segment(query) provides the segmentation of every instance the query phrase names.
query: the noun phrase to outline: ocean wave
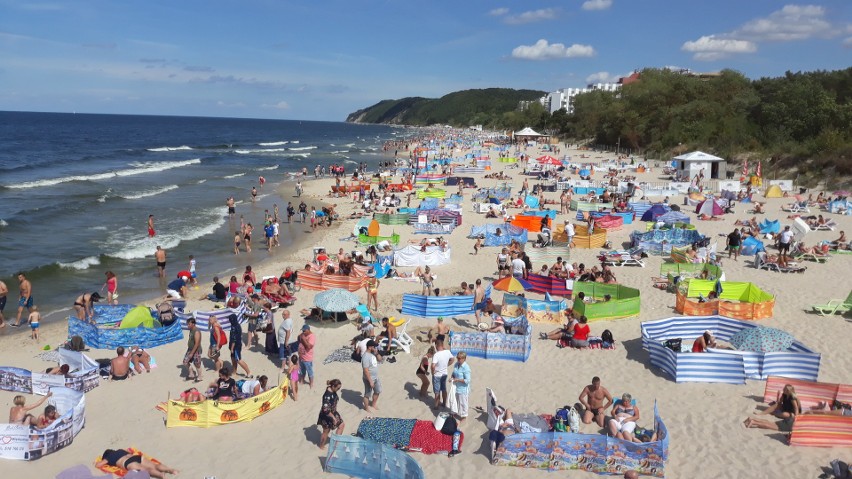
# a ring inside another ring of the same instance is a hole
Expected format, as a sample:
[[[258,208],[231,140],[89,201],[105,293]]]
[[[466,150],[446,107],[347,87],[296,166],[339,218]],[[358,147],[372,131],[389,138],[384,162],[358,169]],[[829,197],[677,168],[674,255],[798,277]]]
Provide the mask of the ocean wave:
[[[266,149],[242,149],[234,150],[235,153],[240,154],[254,154],[271,153],[288,151],[288,148],[268,148]]]
[[[319,148],[316,146],[308,146],[304,147],[300,147],[292,148],[288,148],[288,150],[293,151],[298,151],[314,149]]]
[[[147,151],[154,152],[163,152],[174,151],[187,150],[191,150],[194,148],[184,145],[177,147],[163,147],[153,148],[147,149]]]
[[[298,140],[293,140],[289,143],[295,144],[299,144],[301,142]]]
[[[286,144],[290,142],[288,141],[280,141],[276,142],[272,142],[258,143],[259,146],[281,146]]]
[[[346,159],[348,160],[344,160],[344,163],[357,164],[358,164],[357,162],[350,160]]]
[[[268,171],[277,169],[279,166],[277,163],[276,165],[265,167],[256,168],[256,171]]]
[[[0,227],[5,227],[9,225],[5,220],[1,219],[0,220]]]
[[[67,269],[81,270],[85,270],[92,266],[96,266],[100,264],[100,259],[94,256],[90,256],[77,261],[67,263],[59,262],[57,260],[56,264],[62,268]]]
[[[157,188],[150,190],[132,194],[118,195],[120,197],[129,200],[134,200],[157,195],[179,188],[178,185],[168,185],[168,186]]]
[[[123,170],[118,170],[107,173],[100,173],[92,175],[79,175],[33,181],[18,184],[8,185],[6,187],[14,189],[21,189],[51,186],[63,183],[75,181],[94,181],[107,179],[117,177],[123,177],[149,173],[153,173],[167,170],[201,163],[200,159],[187,160],[174,162],[148,162],[144,163],[138,162],[130,163],[131,168]]]
[[[247,173],[237,173],[239,174],[227,175],[222,178],[226,179],[230,179],[244,176]]]
[[[306,158],[312,155],[310,154],[312,153],[292,153],[286,156],[295,157],[301,157]]]
[[[206,182],[208,180],[206,179],[201,179],[196,182],[196,184],[202,184]]]
[[[182,225],[167,233],[160,233],[154,238],[147,237],[131,239],[115,237],[112,241],[121,245],[121,249],[107,252],[106,256],[127,260],[140,259],[153,256],[156,251],[156,247],[160,246],[166,250],[175,248],[184,241],[192,241],[214,233],[226,223],[226,218],[223,214],[223,207],[214,207],[203,210],[193,217],[201,219],[205,223],[194,225],[190,224]]]

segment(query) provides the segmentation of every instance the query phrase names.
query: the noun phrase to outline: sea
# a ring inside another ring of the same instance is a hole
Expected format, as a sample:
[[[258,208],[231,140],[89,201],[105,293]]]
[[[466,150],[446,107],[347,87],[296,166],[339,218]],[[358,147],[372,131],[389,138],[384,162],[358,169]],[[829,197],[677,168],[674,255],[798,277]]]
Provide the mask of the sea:
[[[157,277],[153,255],[158,245],[168,251],[167,282],[189,265],[189,254],[195,257],[200,281],[207,284],[215,274],[226,277],[270,256],[263,244],[263,212],[277,203],[283,216],[288,200],[296,204],[294,175],[306,166],[312,179],[315,165],[343,165],[349,173],[362,161],[373,171],[379,162],[389,160],[382,150],[383,142],[403,136],[403,129],[380,125],[362,125],[331,122],[193,117],[0,112],[0,277],[10,289],[5,315],[14,318],[18,295],[17,272],[25,272],[33,285],[33,299],[48,320],[67,317],[76,296],[84,292],[100,291],[109,270],[118,276],[120,303],[132,303],[164,293],[165,282]],[[256,228],[252,254],[233,255],[233,237],[242,216]],[[281,224],[282,251],[297,241],[304,242],[306,228],[299,224]],[[237,200],[235,219],[228,219],[225,201],[231,195]],[[262,175],[267,182],[252,205],[250,192]],[[147,237],[147,216],[155,215],[156,237]],[[277,194],[282,183],[294,186],[283,188],[283,198]],[[199,296],[207,291],[192,291]]]

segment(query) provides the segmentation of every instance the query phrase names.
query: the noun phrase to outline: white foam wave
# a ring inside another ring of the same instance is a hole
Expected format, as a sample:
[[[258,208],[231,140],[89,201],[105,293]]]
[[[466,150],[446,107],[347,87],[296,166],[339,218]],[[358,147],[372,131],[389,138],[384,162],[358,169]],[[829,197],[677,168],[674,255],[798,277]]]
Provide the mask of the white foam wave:
[[[347,153],[350,151],[348,150],[335,150],[337,151],[333,151],[330,153],[335,154]]]
[[[289,143],[295,144],[299,144],[301,142],[298,140],[294,140]]]
[[[240,154],[255,154],[270,153],[288,151],[288,148],[268,148],[266,149],[241,149],[235,150],[235,153]]]
[[[177,189],[179,188],[178,185],[169,185],[167,186],[137,193],[122,195],[118,195],[124,199],[133,200],[158,195],[165,192]]]
[[[310,153],[292,153],[287,156],[295,156],[307,158],[308,157],[312,154]]]
[[[86,176],[80,175],[40,180],[18,184],[6,185],[7,188],[20,189],[53,186],[58,184],[75,181],[94,181],[107,179],[117,177],[123,177],[149,173],[153,173],[195,164],[201,164],[201,159],[188,160],[173,162],[148,162],[144,163],[136,162],[130,164],[132,168],[105,173],[100,173]]]
[[[237,173],[239,174],[227,175],[222,178],[226,179],[230,179],[240,177],[245,175],[247,173]]]
[[[357,164],[358,164],[357,162],[350,160],[344,160],[344,163]]]
[[[289,141],[279,141],[277,142],[272,142],[258,143],[259,146],[280,146],[289,143]]]
[[[4,220],[0,219],[0,227],[4,227],[10,225]]]
[[[223,214],[222,207],[213,207],[202,211],[193,217],[207,222],[201,225],[183,225],[167,233],[158,234],[156,238],[145,238],[129,239],[116,237],[112,238],[113,242],[120,244],[122,249],[105,253],[109,256],[127,260],[140,259],[153,256],[158,245],[167,250],[177,247],[181,242],[195,240],[214,233],[227,222]]]
[[[95,226],[90,228],[90,229],[95,230],[102,231],[106,231],[108,228],[105,226]]]
[[[257,168],[256,171],[268,171],[277,169],[280,166],[277,164],[272,166],[266,167]]]
[[[96,266],[100,264],[99,258],[94,256],[90,256],[77,261],[67,263],[59,262],[55,263],[63,268],[68,269],[81,270],[85,270],[92,266]]]
[[[107,197],[108,199],[108,194],[103,194],[96,200],[101,203],[107,202],[106,201]]]
[[[350,148],[354,147],[355,143],[350,143],[346,144],[341,146],[344,146]]]
[[[201,179],[196,182],[196,184],[202,184],[206,182],[208,180],[206,179]]]
[[[307,147],[303,147],[289,148],[290,151],[298,151],[314,149],[319,148],[316,146],[305,146]]]
[[[179,150],[191,150],[194,148],[184,145],[181,146],[177,147],[163,147],[153,148],[147,149],[147,151],[156,152],[181,151]]]

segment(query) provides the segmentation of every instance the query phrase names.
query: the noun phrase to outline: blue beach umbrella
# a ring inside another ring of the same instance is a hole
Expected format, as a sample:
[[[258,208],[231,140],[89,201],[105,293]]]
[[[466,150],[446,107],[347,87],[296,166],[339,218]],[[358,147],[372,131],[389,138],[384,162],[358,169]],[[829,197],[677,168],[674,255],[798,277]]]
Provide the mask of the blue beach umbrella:
[[[579,171],[579,175],[582,176],[590,176],[590,171],[587,169],[583,169]]]
[[[737,350],[759,352],[775,352],[787,350],[794,343],[794,338],[788,333],[779,329],[760,326],[744,329],[736,333],[731,337],[730,342]]]
[[[356,295],[342,288],[332,288],[316,295],[314,299],[315,306],[325,311],[332,312],[346,312],[355,308],[361,303]]]

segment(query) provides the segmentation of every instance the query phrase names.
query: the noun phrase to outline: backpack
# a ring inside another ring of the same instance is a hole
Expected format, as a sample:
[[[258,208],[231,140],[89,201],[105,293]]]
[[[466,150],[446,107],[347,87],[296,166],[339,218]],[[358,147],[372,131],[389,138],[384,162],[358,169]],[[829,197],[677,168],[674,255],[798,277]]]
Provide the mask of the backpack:
[[[446,419],[441,429],[441,433],[447,435],[454,435],[458,430],[458,425],[456,419],[452,416],[446,417]]]
[[[668,348],[675,352],[681,352],[682,338],[675,338],[667,340],[663,343],[664,347]]]
[[[173,306],[171,302],[165,301],[157,305],[157,313],[160,323],[164,325],[168,325],[172,323],[175,319]]]
[[[554,415],[552,420],[553,424],[553,428],[555,432],[567,432],[569,428],[570,413],[570,409],[567,405],[565,407],[558,409]]]
[[[608,329],[603,331],[601,335],[601,339],[603,343],[603,348],[607,348],[611,347],[614,343],[614,339],[612,334],[610,330],[609,331]]]

